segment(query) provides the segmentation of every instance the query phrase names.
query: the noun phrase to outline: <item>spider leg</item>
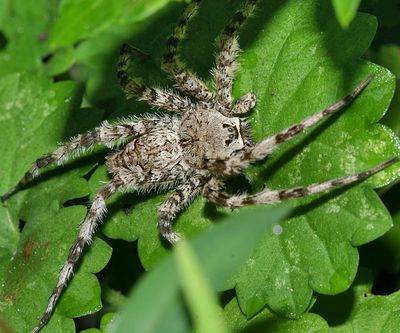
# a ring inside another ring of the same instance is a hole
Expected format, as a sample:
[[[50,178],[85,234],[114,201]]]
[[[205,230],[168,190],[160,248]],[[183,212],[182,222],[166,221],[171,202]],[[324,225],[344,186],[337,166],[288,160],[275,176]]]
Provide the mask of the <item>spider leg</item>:
[[[91,241],[92,237],[97,226],[106,212],[106,207],[105,200],[113,194],[124,184],[120,179],[114,179],[102,187],[97,194],[92,203],[83,222],[80,224],[78,236],[71,248],[68,257],[61,270],[59,275],[59,279],[55,288],[48,302],[48,306],[39,323],[30,333],[37,333],[47,324],[55,308],[57,302],[73,271],[75,265],[79,259],[86,244]]]
[[[353,92],[325,109],[314,114],[304,119],[304,120],[281,131],[277,134],[271,137],[267,138],[255,145],[248,157],[252,162],[263,159],[270,154],[283,143],[290,140],[298,134],[302,133],[310,127],[318,123],[322,120],[340,110],[352,102],[355,98],[367,85],[372,79],[374,75],[371,74],[355,88]]]
[[[194,109],[194,105],[190,100],[175,93],[164,89],[149,87],[145,85],[137,78],[132,78],[128,76],[128,71],[131,55],[134,49],[127,44],[123,44],[120,50],[120,56],[118,64],[117,77],[121,87],[128,99],[135,96],[140,100],[146,101],[148,103],[152,106],[174,112],[184,112],[188,110]]]
[[[188,25],[197,12],[202,1],[203,0],[193,0],[186,8],[173,32],[167,40],[166,47],[163,56],[162,67],[177,83],[177,88],[200,101],[209,102],[213,100],[213,95],[204,82],[199,79],[196,75],[186,68],[186,66],[179,58],[178,51],[180,43],[185,37]]]
[[[219,42],[218,44],[222,44],[218,52],[216,59],[216,66],[212,72],[214,77],[217,97],[219,104],[226,108],[230,108],[233,99],[232,94],[233,78],[234,80],[235,73],[239,65],[236,60],[238,56],[240,49],[237,39],[234,35],[233,37],[225,39],[219,38],[225,42]]]
[[[186,182],[178,186],[174,192],[160,205],[159,210],[159,226],[161,235],[166,239],[172,244],[176,243],[181,238],[178,234],[172,230],[172,223],[177,213],[185,207],[199,194],[203,184],[201,178],[193,177]]]
[[[240,50],[236,35],[238,30],[252,13],[257,3],[257,0],[247,0],[244,4],[234,15],[223,31],[217,39],[217,48],[216,65],[213,71],[214,76],[218,102],[225,108],[230,108],[233,99],[232,94],[232,87],[235,74],[238,67],[237,58]]]
[[[246,113],[250,111],[255,106],[256,102],[256,96],[252,93],[247,93],[237,100],[235,104],[232,109],[231,113],[234,115],[241,115]]]
[[[220,191],[221,186],[217,181],[210,182],[204,187],[203,194],[207,199],[221,206],[233,208],[252,205],[269,204],[277,203],[285,200],[307,196],[323,192],[348,185],[365,179],[369,177],[399,161],[399,156],[392,159],[385,161],[366,171],[351,175],[319,183],[315,183],[311,185],[303,187],[297,187],[281,190],[265,190],[255,194],[245,194],[233,196],[228,196],[227,194]]]
[[[96,128],[94,131],[79,135],[66,144],[59,147],[54,151],[44,155],[37,159],[16,185],[3,195],[0,197],[3,202],[21,189],[30,181],[38,175],[40,169],[44,168],[53,163],[57,163],[59,165],[71,158],[79,155],[97,144],[103,144],[110,147],[130,138],[150,131],[158,121],[157,117],[149,118],[141,120],[123,120],[118,124],[112,125],[106,121],[102,123],[102,125]]]
[[[229,195],[225,192],[224,191],[224,186],[225,184],[221,179],[213,177],[207,182],[203,188],[202,194],[205,199],[216,204],[220,206],[225,206],[224,204],[227,199],[229,199]]]

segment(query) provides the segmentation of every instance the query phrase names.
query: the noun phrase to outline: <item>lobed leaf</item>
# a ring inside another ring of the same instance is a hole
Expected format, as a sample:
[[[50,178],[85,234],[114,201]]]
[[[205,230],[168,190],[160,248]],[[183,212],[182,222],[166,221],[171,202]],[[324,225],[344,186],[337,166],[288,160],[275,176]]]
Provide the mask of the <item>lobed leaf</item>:
[[[224,308],[224,314],[228,325],[231,332],[236,333],[259,333],[263,332],[286,333],[294,333],[298,332],[307,333],[325,333],[329,332],[329,327],[325,320],[316,314],[312,313],[307,313],[297,320],[283,318],[276,315],[267,309],[264,309],[251,319],[247,319],[240,309],[237,298],[233,298]]]
[[[58,279],[59,268],[65,262],[70,247],[76,236],[77,227],[85,216],[86,208],[82,206],[63,207],[70,200],[88,195],[87,182],[80,177],[89,170],[88,166],[75,165],[71,171],[67,168],[51,171],[40,180],[30,185],[28,189],[17,194],[2,205],[0,227],[8,238],[1,243],[0,298],[0,311],[3,324],[16,332],[24,332],[34,327],[45,310],[49,297]],[[100,114],[93,111],[89,117],[82,111],[81,122],[71,128],[63,129],[71,114],[71,108],[76,108],[80,93],[77,85],[71,82],[54,83],[44,76],[18,73],[3,77],[0,81],[0,107],[3,111],[0,123],[0,134],[2,142],[8,142],[2,151],[1,188],[2,193],[17,182],[37,157],[55,148],[58,142],[78,131],[87,129],[93,121],[99,118]],[[49,332],[73,332],[74,325],[70,317],[83,315],[97,310],[101,307],[99,283],[92,273],[100,271],[110,258],[112,249],[98,238],[87,253],[87,260],[83,260],[68,290],[64,293],[57,311],[46,329]]]
[[[242,67],[236,86],[238,92],[254,91],[258,97],[257,108],[252,118],[257,139],[271,135],[338,100],[348,93],[372,71],[376,78],[357,99],[342,113],[282,147],[262,166],[251,170],[249,175],[258,188],[267,181],[269,188],[286,188],[313,183],[365,170],[379,162],[399,154],[398,140],[391,131],[380,125],[374,124],[385,112],[393,94],[394,78],[388,71],[358,59],[368,46],[375,30],[376,21],[368,15],[358,15],[347,31],[340,30],[331,15],[329,6],[315,1],[288,2],[283,5],[270,3],[261,8],[259,20],[268,23],[249,49],[245,50],[241,60]],[[325,294],[336,294],[349,287],[357,271],[358,255],[355,247],[366,243],[385,233],[391,226],[391,219],[381,201],[370,188],[383,185],[397,177],[399,170],[396,166],[361,184],[320,196],[292,201],[292,205],[300,208],[284,225],[281,236],[266,235],[262,244],[253,255],[254,261],[246,265],[236,277],[239,304],[248,317],[254,315],[267,303],[273,310],[282,315],[294,318],[305,312],[311,301],[312,290]],[[249,34],[257,19],[244,33]]]
[[[361,267],[351,288],[344,293],[334,296],[328,296],[318,295],[315,303],[312,307],[309,313],[304,314],[297,320],[288,319],[280,317],[273,313],[268,309],[264,309],[251,319],[247,319],[241,311],[236,298],[232,299],[226,306],[224,311],[227,322],[232,332],[244,332],[248,333],[269,332],[316,332],[320,333],[375,332],[396,332],[399,324],[399,319],[398,315],[400,303],[398,291],[388,296],[372,295],[371,290],[373,281],[371,272]]]
[[[373,277],[370,271],[361,267],[358,273],[355,281],[352,287],[343,294],[331,297],[320,297],[315,304],[311,311],[323,316],[330,324],[329,332],[335,333],[354,332],[396,332],[399,324],[400,297],[399,291],[387,296],[373,295],[371,292],[373,281]]]

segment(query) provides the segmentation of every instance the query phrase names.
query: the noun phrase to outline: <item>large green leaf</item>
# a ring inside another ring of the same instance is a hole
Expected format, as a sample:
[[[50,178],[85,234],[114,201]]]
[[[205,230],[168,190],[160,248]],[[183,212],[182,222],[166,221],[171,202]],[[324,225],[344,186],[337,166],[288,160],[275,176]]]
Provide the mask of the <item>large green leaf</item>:
[[[243,57],[241,75],[236,86],[241,92],[253,90],[258,97],[258,105],[253,118],[256,138],[260,139],[266,135],[270,135],[341,98],[370,73],[374,72],[376,76],[372,83],[355,102],[340,115],[279,149],[262,167],[253,169],[249,175],[259,187],[267,180],[270,188],[285,188],[317,182],[364,170],[378,162],[399,154],[398,141],[392,132],[380,125],[373,124],[385,113],[393,93],[394,79],[389,72],[358,59],[368,46],[376,26],[375,19],[366,15],[359,15],[347,31],[342,31],[331,16],[329,6],[311,0],[300,2],[290,1],[283,5],[269,4],[259,11],[268,14],[258,19],[269,23]],[[260,310],[266,303],[275,311],[285,316],[296,317],[307,309],[311,300],[312,290],[325,294],[335,294],[349,288],[357,270],[358,254],[355,247],[377,238],[391,227],[391,218],[375,193],[368,188],[385,184],[398,174],[399,169],[395,167],[360,185],[317,198],[297,200],[291,204],[301,207],[296,214],[283,225],[283,232],[279,237],[266,235],[263,244],[255,251],[253,260],[246,265],[236,279],[239,302],[243,311],[250,316]]]
[[[49,297],[58,279],[60,266],[65,262],[70,247],[76,236],[78,225],[85,216],[86,208],[81,206],[64,207],[64,203],[72,199],[87,196],[89,192],[86,181],[80,177],[88,171],[88,165],[50,174],[36,184],[16,195],[0,207],[1,213],[0,229],[2,235],[0,263],[0,316],[4,327],[8,327],[16,332],[26,332],[37,324],[39,316],[44,312]],[[22,74],[11,74],[0,79],[0,107],[2,111],[0,123],[1,142],[7,142],[7,146],[2,149],[1,192],[3,192],[18,180],[38,156],[55,148],[58,143],[78,131],[87,130],[91,123],[99,119],[100,112],[80,110],[81,122],[67,129],[63,129],[71,116],[71,109],[75,108],[80,101],[80,93],[77,85],[71,82],[62,82],[55,84],[49,79],[42,76]],[[58,309],[46,329],[49,332],[74,332],[73,321],[65,319],[97,311],[101,306],[99,285],[92,273],[98,272],[110,260],[111,248],[100,239],[96,239],[78,269],[73,281],[61,299]],[[19,230],[23,225],[22,220],[26,223],[21,235]]]

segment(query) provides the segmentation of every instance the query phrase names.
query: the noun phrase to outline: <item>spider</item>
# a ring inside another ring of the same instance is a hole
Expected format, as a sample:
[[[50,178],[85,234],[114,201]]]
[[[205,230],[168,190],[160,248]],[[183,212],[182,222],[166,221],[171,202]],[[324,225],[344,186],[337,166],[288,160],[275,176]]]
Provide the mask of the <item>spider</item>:
[[[128,98],[135,97],[153,106],[171,112],[164,115],[149,115],[142,118],[124,119],[114,125],[106,121],[93,131],[79,135],[54,151],[37,159],[17,184],[1,197],[2,202],[6,200],[39,174],[39,170],[53,163],[60,164],[98,144],[113,148],[124,146],[107,157],[106,163],[111,179],[96,194],[79,229],[78,235],[60,272],[58,282],[49,300],[48,305],[39,323],[31,332],[37,333],[47,324],[59,298],[86,244],[90,241],[97,226],[106,212],[106,200],[118,191],[148,190],[156,188],[167,189],[175,188],[173,192],[159,207],[159,227],[161,235],[173,245],[181,238],[172,228],[174,217],[197,196],[201,194],[208,200],[220,206],[233,208],[251,205],[272,204],[289,199],[307,196],[347,185],[364,179],[388,167],[399,159],[394,158],[363,172],[307,186],[280,190],[264,190],[258,193],[229,196],[224,190],[224,182],[227,178],[241,173],[254,162],[263,160],[282,144],[346,106],[363,90],[372,78],[372,74],[358,85],[352,93],[330,106],[260,142],[254,144],[250,137],[250,127],[244,117],[256,104],[256,96],[250,92],[233,102],[232,89],[235,72],[238,67],[237,59],[239,51],[237,32],[256,7],[257,0],[246,0],[218,37],[216,63],[212,73],[216,92],[211,91],[194,73],[190,72],[179,58],[178,48],[185,35],[189,23],[198,10],[201,0],[193,0],[185,10],[173,32],[168,38],[162,66],[185,95],[179,95],[175,91],[149,87],[136,78],[130,78],[127,73],[130,56],[136,50],[124,44],[121,49],[117,75],[120,85]]]

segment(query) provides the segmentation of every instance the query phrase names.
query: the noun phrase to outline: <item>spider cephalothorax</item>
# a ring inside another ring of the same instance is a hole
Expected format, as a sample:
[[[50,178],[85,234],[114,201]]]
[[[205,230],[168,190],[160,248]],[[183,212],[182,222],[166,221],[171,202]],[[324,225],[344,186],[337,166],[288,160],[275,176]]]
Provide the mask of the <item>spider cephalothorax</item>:
[[[135,97],[148,103],[152,106],[171,112],[165,116],[151,115],[141,118],[124,119],[115,124],[105,122],[93,131],[78,136],[56,150],[37,159],[18,184],[1,197],[2,201],[7,199],[38,174],[39,170],[53,163],[59,164],[97,144],[102,144],[111,148],[125,146],[108,157],[106,162],[111,178],[96,194],[80,227],[77,237],[61,270],[57,285],[49,300],[48,306],[40,322],[31,332],[38,332],[46,325],[84,247],[91,239],[96,228],[106,210],[106,200],[117,191],[125,191],[175,188],[159,208],[159,226],[161,235],[171,243],[178,242],[179,236],[173,231],[172,223],[177,213],[185,207],[200,193],[208,200],[221,206],[234,208],[248,205],[277,203],[283,200],[315,194],[364,179],[394,163],[396,158],[380,164],[364,172],[307,186],[281,190],[265,190],[258,193],[229,196],[223,189],[225,179],[241,172],[252,163],[264,159],[282,144],[350,103],[372,79],[372,75],[359,84],[352,93],[334,104],[258,143],[252,143],[249,133],[249,127],[244,117],[256,104],[255,94],[247,93],[233,103],[232,88],[235,71],[238,66],[237,59],[239,48],[236,34],[238,29],[252,13],[257,1],[247,0],[236,13],[218,38],[217,43],[218,47],[215,67],[213,71],[215,92],[211,91],[197,76],[189,71],[178,57],[177,50],[188,25],[198,8],[201,0],[193,0],[184,13],[173,33],[168,39],[162,66],[169,74],[183,94],[146,86],[139,80],[127,75],[131,50],[127,45],[122,46],[117,75],[122,88],[128,98]]]
[[[227,117],[217,111],[211,112],[208,110],[196,110],[193,112],[189,112],[181,118],[178,133],[180,141],[179,142],[183,149],[185,161],[192,167],[199,168],[203,165],[205,160],[210,159],[225,159],[230,157],[233,153],[243,149],[245,145],[245,140],[243,132],[243,124],[239,117]]]

